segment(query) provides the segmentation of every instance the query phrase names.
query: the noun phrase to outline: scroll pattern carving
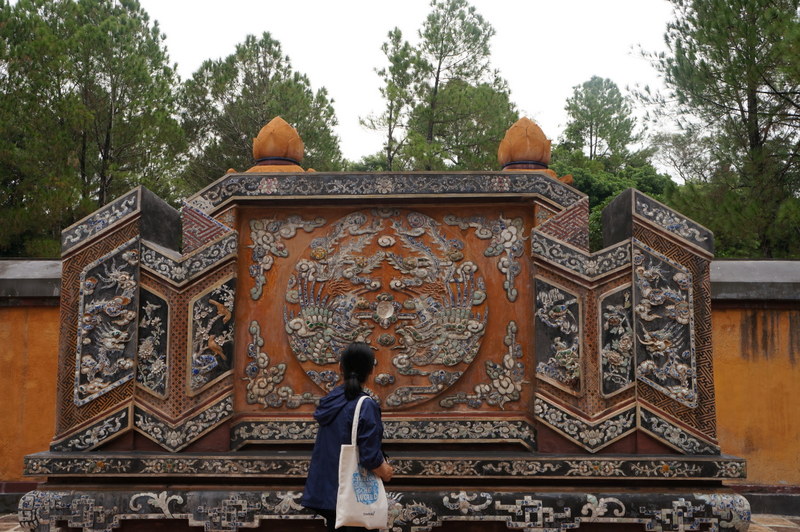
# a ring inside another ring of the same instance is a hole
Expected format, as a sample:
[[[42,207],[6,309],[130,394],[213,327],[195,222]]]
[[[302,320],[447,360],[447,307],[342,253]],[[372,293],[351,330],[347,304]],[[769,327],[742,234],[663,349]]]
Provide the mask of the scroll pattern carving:
[[[255,285],[250,291],[251,298],[257,300],[261,297],[266,280],[265,273],[271,269],[274,263],[275,257],[285,258],[289,255],[283,240],[293,238],[299,229],[310,232],[326,223],[325,219],[319,217],[312,220],[305,220],[300,216],[294,215],[284,219],[264,219],[250,220],[251,238],[253,243],[249,246],[252,250],[252,263],[249,269],[250,276],[255,280]]]
[[[465,219],[449,215],[444,217],[445,223],[457,226],[463,230],[474,227],[476,236],[481,239],[490,240],[489,245],[484,254],[488,257],[500,256],[497,263],[498,268],[505,276],[504,286],[508,300],[514,303],[518,296],[518,291],[515,285],[515,280],[521,271],[521,265],[518,259],[524,254],[524,227],[522,218],[506,219],[502,215],[496,220],[488,220],[484,217],[476,216]]]
[[[510,321],[507,327],[507,333],[503,340],[507,350],[499,364],[490,360],[486,362],[486,372],[489,382],[476,385],[472,394],[468,394],[463,392],[447,397],[440,401],[441,406],[448,408],[458,404],[466,404],[472,408],[480,408],[484,402],[489,405],[503,407],[507,402],[519,400],[523,384],[528,383],[525,379],[525,368],[522,360],[522,349],[516,340],[517,326],[514,321]]]
[[[279,386],[283,381],[286,369],[286,365],[282,363],[272,365],[269,355],[261,350],[264,345],[264,340],[261,334],[261,328],[258,322],[254,320],[250,323],[249,332],[252,340],[248,345],[248,356],[251,360],[246,367],[245,376],[247,393],[246,399],[249,404],[260,404],[266,407],[277,408],[284,404],[289,408],[296,408],[303,404],[314,404],[321,396],[309,393],[296,394],[290,386]]]

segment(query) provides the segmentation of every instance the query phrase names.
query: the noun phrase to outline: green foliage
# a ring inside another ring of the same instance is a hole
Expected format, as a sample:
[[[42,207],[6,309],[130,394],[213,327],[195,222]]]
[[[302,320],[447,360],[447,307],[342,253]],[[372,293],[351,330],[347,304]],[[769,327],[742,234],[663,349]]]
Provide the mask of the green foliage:
[[[134,0],[21,0],[14,4],[0,3],[0,176],[0,252],[4,255],[57,255],[60,230],[133,186],[142,183],[167,198],[174,191],[170,181],[177,153],[182,147],[182,135],[174,114],[173,87],[176,81],[159,29]]]
[[[613,81],[593,76],[590,80],[574,88],[573,96],[567,101],[566,109],[569,119],[562,142],[553,149],[550,167],[559,175],[573,175],[574,186],[589,196],[590,208],[590,247],[593,251],[603,248],[601,220],[602,210],[620,193],[628,188],[635,188],[660,200],[675,187],[669,176],[660,174],[650,162],[652,150],[647,149],[631,152],[628,146],[638,139],[634,132],[637,120],[632,116],[630,106]]]
[[[418,33],[420,41],[416,47],[403,40],[399,28],[389,32],[389,41],[382,46],[390,66],[377,71],[384,83],[381,92],[386,104],[383,114],[361,121],[369,128],[385,134],[384,149],[389,169],[496,169],[496,149],[505,132],[519,118],[505,82],[490,66],[490,40],[495,31],[466,0],[432,0],[430,13]]]
[[[332,129],[337,123],[332,103],[325,88],[313,91],[307,77],[293,70],[288,57],[283,55],[280,44],[265,32],[261,37],[247,36],[232,55],[220,60],[207,60],[182,87],[180,99],[182,123],[189,141],[190,150],[183,177],[193,191],[219,178],[231,167],[243,170],[253,166],[252,139],[267,122],[278,115],[295,127],[305,144],[304,166],[322,171],[339,169],[343,163],[337,137]]]
[[[671,204],[715,232],[718,255],[733,257],[798,257],[798,234],[782,225],[793,218],[800,189],[800,74],[796,53],[800,29],[797,0],[672,0],[676,16],[665,35],[670,52],[652,59],[662,74],[684,130],[682,134],[666,137],[666,151],[688,181],[669,198]],[[673,148],[681,145],[692,147],[685,154]]]
[[[577,149],[581,149],[591,161],[600,158],[623,159],[628,153],[628,146],[637,140],[634,130],[634,121],[628,101],[623,97],[616,84],[612,80],[593,76],[591,79],[574,88],[573,95],[567,100],[566,109],[569,121],[563,135],[567,143]]]

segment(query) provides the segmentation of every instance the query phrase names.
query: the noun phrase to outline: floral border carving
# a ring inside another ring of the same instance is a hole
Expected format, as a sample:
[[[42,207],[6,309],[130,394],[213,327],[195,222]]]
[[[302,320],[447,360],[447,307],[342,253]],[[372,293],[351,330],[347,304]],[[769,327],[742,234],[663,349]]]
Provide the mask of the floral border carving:
[[[635,430],[636,426],[636,407],[632,406],[605,418],[594,422],[582,419],[537,395],[534,404],[534,412],[536,419],[548,425],[590,452],[596,452],[614,441]]]
[[[235,197],[256,198],[339,196],[419,196],[435,194],[462,195],[466,197],[519,194],[539,195],[563,207],[569,206],[585,197],[582,193],[544,174],[536,173],[515,173],[485,172],[478,174],[395,174],[379,176],[374,175],[317,173],[311,174],[261,174],[257,173],[229,174],[188,199],[189,204],[206,212],[210,212]]]
[[[136,429],[169,451],[176,452],[187,446],[214,427],[218,425],[233,414],[233,399],[230,395],[209,406],[198,414],[175,425],[169,424],[143,409],[135,406],[134,413],[134,424]]]
[[[214,267],[225,260],[236,255],[238,248],[238,233],[232,231],[213,242],[187,255],[177,258],[170,257],[143,241],[141,262],[142,266],[150,272],[178,287],[182,286],[191,281],[202,273]]]
[[[687,454],[708,455],[719,455],[721,451],[719,447],[694,436],[685,430],[661,417],[645,408],[640,407],[639,412],[639,419],[640,427],[653,435],[659,439],[666,442],[673,447]]]
[[[590,280],[596,279],[614,271],[631,266],[631,247],[629,242],[625,242],[608,249],[592,253],[586,253],[563,243],[534,229],[531,239],[533,256],[562,267]]]

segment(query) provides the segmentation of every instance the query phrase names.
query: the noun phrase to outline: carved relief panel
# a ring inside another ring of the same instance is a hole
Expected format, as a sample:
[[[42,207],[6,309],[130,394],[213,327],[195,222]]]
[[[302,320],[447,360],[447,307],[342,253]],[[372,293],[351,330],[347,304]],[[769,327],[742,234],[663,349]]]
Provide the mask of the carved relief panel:
[[[351,208],[317,208],[307,217],[290,207],[248,210],[240,228],[243,248],[251,249],[249,260],[240,262],[240,276],[249,278],[248,298],[237,307],[237,319],[250,324],[240,341],[248,345],[248,362],[239,368],[244,385],[244,406],[248,420],[287,411],[309,412],[314,402],[341,382],[337,363],[343,350],[353,340],[367,341],[376,351],[377,365],[367,386],[389,419],[407,416],[503,412],[527,416],[531,364],[523,347],[533,341],[530,327],[520,327],[531,300],[530,272],[524,251],[534,209],[515,206],[487,209],[459,205],[373,208],[356,205]]]

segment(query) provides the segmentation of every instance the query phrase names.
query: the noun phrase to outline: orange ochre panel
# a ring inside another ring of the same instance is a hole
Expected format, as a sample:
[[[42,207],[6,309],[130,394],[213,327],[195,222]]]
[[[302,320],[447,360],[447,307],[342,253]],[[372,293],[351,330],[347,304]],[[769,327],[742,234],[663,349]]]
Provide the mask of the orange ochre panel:
[[[746,458],[748,462],[748,478],[739,483],[775,485],[800,485],[800,394],[797,389],[800,378],[800,310],[753,308],[714,309],[712,314],[715,382],[716,389],[719,441],[724,453]]]
[[[19,307],[0,307],[0,359],[2,366],[0,373],[0,389],[4,390],[0,415],[0,482],[32,481],[22,475],[24,455],[47,450],[54,433],[59,323],[59,307]]]

